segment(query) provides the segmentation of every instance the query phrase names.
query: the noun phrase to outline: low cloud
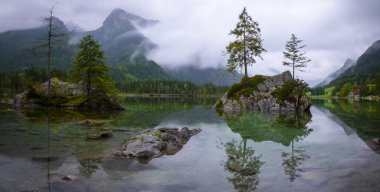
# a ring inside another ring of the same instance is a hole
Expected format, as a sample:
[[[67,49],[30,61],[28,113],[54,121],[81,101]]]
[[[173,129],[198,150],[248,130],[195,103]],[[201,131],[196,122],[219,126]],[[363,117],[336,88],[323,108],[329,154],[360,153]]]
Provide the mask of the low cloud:
[[[304,41],[307,46],[305,50],[308,57],[312,59],[306,73],[297,73],[300,77],[310,82],[314,82],[337,70],[347,58],[357,59],[372,43],[380,38],[379,12],[380,2],[376,0],[365,0],[361,1],[351,0],[306,1],[302,0],[253,0],[249,1],[245,0],[185,0],[181,1],[175,0],[121,0],[107,1],[95,0],[89,1],[61,0],[56,7],[55,12],[57,16],[66,22],[76,23],[86,30],[93,30],[101,26],[102,22],[114,8],[120,8],[145,18],[160,20],[160,23],[150,28],[143,29],[143,33],[159,47],[148,56],[165,67],[173,67],[192,65],[200,68],[225,66],[227,58],[223,53],[227,44],[233,39],[228,34],[235,26],[242,8],[246,6],[249,13],[260,25],[264,40],[263,45],[269,51],[263,55],[264,60],[259,59],[250,70],[251,74],[260,74],[272,75],[280,71],[290,69],[281,65],[283,58],[282,53],[285,43],[292,33]],[[0,16],[2,23],[0,31],[6,31],[12,29],[28,28],[41,25],[40,18],[48,13],[48,9],[53,5],[47,0],[26,1],[22,0],[5,0],[0,2],[2,9]]]

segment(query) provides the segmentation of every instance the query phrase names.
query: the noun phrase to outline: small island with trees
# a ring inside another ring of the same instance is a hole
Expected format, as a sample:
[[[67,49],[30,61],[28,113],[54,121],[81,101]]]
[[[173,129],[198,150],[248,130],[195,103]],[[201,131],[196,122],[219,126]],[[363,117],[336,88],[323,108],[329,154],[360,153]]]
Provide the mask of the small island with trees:
[[[73,109],[91,109],[114,110],[120,110],[124,109],[115,95],[116,89],[113,82],[109,76],[108,72],[108,68],[105,64],[105,57],[100,45],[93,37],[92,35],[86,35],[81,41],[79,47],[79,51],[74,61],[74,65],[70,72],[70,83],[61,81],[57,78],[51,78],[46,82],[38,85],[30,86],[28,90],[15,96],[14,102],[17,107],[55,107]]]
[[[283,65],[292,67],[293,74],[288,71],[281,74],[270,77],[269,76],[257,75],[250,78],[248,74],[248,66],[253,65],[256,61],[255,57],[262,59],[261,53],[266,52],[262,45],[261,31],[258,22],[254,21],[248,14],[245,7],[239,17],[239,21],[230,34],[235,36],[236,40],[230,43],[226,48],[229,57],[227,66],[229,71],[232,72],[244,69],[243,77],[241,81],[231,86],[224,95],[214,106],[217,109],[225,112],[249,110],[264,111],[268,112],[273,111],[304,112],[309,110],[311,105],[311,100],[306,94],[310,89],[307,83],[301,80],[295,78],[294,74],[296,69],[301,71],[306,65],[310,61],[301,50],[306,45],[302,45],[302,40],[300,40],[293,34],[285,46],[284,56],[287,60],[283,62]]]

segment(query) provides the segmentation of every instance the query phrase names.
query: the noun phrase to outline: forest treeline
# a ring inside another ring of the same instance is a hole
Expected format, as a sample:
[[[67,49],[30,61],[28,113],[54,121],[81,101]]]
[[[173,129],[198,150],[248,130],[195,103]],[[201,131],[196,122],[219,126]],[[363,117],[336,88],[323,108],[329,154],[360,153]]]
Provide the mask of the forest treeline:
[[[119,91],[124,93],[143,94],[173,94],[196,95],[219,95],[223,94],[226,90],[228,86],[217,86],[210,83],[201,85],[197,85],[189,81],[163,80],[132,80],[130,81],[116,81],[115,83],[116,87]],[[10,72],[6,73],[0,73],[0,93],[5,94],[13,95],[21,92],[36,84],[42,83],[47,81],[47,70],[43,68],[29,68],[21,71]],[[68,81],[69,71],[66,71],[54,69],[52,71],[53,76],[58,78],[64,81]]]

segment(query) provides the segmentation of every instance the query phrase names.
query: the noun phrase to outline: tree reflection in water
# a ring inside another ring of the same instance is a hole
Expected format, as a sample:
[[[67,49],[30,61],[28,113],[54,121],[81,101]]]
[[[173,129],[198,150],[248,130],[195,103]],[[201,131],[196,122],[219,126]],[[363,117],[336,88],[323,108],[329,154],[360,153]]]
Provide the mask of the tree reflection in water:
[[[228,181],[234,185],[234,188],[240,192],[244,192],[255,191],[259,183],[259,179],[260,169],[264,162],[260,160],[261,155],[255,155],[255,150],[251,147],[247,147],[246,142],[248,141],[245,139],[238,144],[235,140],[233,140],[222,145],[224,148],[228,157],[227,161],[222,162],[224,169],[232,174],[232,176],[228,178]]]
[[[290,128],[293,128],[303,130],[303,133],[292,138],[291,145],[291,152],[282,152],[281,156],[283,159],[284,172],[289,178],[290,182],[292,182],[301,175],[298,173],[304,171],[300,168],[300,164],[301,166],[305,160],[310,158],[310,156],[306,155],[306,150],[302,148],[295,149],[295,143],[296,143],[305,138],[311,133],[312,129],[309,128],[305,125],[311,120],[309,116],[302,114],[295,114],[293,115],[288,117],[280,120],[283,122]]]
[[[294,149],[294,143],[292,140],[292,149],[291,153],[284,152],[283,151],[281,156],[284,158],[282,164],[284,167],[285,176],[286,175],[288,176],[291,182],[293,182],[296,178],[300,176],[298,173],[300,171],[302,172],[303,170],[298,167],[301,165],[302,165],[303,161],[310,158],[309,156],[304,153],[307,152],[303,149]]]
[[[100,161],[95,159],[83,159],[85,160],[81,160],[80,159],[78,168],[80,175],[81,175],[87,178],[91,178],[91,177],[99,168]]]
[[[233,160],[239,162],[232,154],[237,154],[243,157],[243,154],[237,152],[241,150],[246,153],[246,155],[252,156],[254,152],[251,148],[248,153],[244,151],[247,139],[251,140],[255,142],[270,141],[281,144],[287,147],[291,146],[291,152],[282,152],[281,156],[283,159],[282,166],[284,166],[284,172],[289,178],[292,183],[299,175],[299,171],[303,171],[299,168],[303,161],[311,157],[306,155],[305,149],[299,148],[295,148],[295,144],[299,141],[307,137],[313,130],[307,127],[307,125],[311,120],[311,113],[271,113],[249,112],[241,112],[243,113],[221,114],[232,131],[240,135],[244,142],[243,148],[242,146],[234,144],[225,144],[226,151],[229,157],[229,161]],[[258,183],[257,172],[251,183],[247,181],[244,185],[253,185],[245,188],[246,190],[238,190],[243,191],[251,191],[255,189]],[[262,164],[259,162],[260,156],[250,158],[252,162],[258,161],[252,164],[259,168]],[[234,164],[229,163],[224,166],[228,167]],[[237,172],[243,174],[239,169]],[[231,148],[236,148],[236,150],[229,149]],[[259,173],[259,169],[255,170]]]

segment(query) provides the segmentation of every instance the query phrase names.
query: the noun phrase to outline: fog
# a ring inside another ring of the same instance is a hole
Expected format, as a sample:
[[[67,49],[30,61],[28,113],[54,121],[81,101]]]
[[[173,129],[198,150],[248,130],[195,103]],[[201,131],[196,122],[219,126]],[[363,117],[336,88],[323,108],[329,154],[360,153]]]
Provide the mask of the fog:
[[[306,55],[312,60],[304,73],[297,72],[296,75],[314,84],[341,67],[347,58],[355,60],[375,41],[380,39],[379,11],[380,1],[372,0],[325,0],[315,1],[293,0],[286,1],[280,0],[206,0],[159,0],[119,0],[107,1],[95,0],[87,1],[65,0],[58,0],[55,9],[55,15],[66,23],[76,24],[86,30],[93,30],[101,26],[103,21],[113,9],[120,8],[145,18],[160,20],[160,23],[150,28],[143,29],[142,32],[153,42],[160,47],[147,56],[164,67],[175,67],[191,65],[201,68],[212,67],[225,67],[227,58],[223,53],[226,46],[233,38],[227,34],[233,29],[244,6],[253,19],[259,22],[262,33],[264,48],[268,50],[263,55],[264,60],[259,59],[250,70],[250,75],[259,74],[272,75],[290,68],[282,66],[283,54],[285,43],[293,33],[306,44]],[[0,4],[2,11],[0,15],[1,24],[0,31],[35,27],[41,25],[41,18],[48,14],[48,10],[54,3],[48,0],[25,1],[21,0],[2,0]]]

